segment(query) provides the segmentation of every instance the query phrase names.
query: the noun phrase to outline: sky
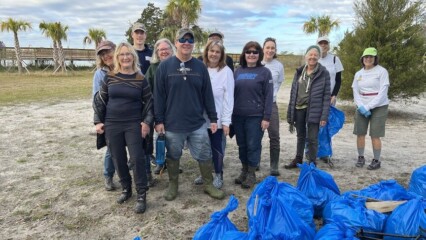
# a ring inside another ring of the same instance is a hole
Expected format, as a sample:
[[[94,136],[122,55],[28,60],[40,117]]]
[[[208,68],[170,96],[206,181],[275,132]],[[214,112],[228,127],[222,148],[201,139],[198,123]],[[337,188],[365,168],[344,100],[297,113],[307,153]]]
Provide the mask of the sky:
[[[219,30],[225,34],[224,43],[228,53],[240,53],[245,43],[249,41],[258,41],[261,45],[266,37],[276,37],[278,52],[287,52],[297,54],[303,53],[309,45],[316,44],[317,34],[308,35],[303,32],[302,27],[304,22],[309,20],[311,16],[330,15],[332,19],[338,19],[340,23],[340,28],[330,33],[331,47],[336,46],[343,38],[344,32],[353,30],[355,18],[353,7],[354,0],[283,0],[279,1],[273,0],[244,0],[240,1],[218,0],[201,0],[202,10],[197,24],[207,30]],[[106,31],[107,38],[116,43],[126,41],[125,32],[133,22],[140,18],[142,12],[149,2],[153,2],[155,6],[164,9],[169,0],[145,0],[141,1],[107,0],[100,1],[80,0],[65,1],[61,0],[1,0],[0,15],[0,21],[5,21],[10,17],[16,20],[23,20],[32,23],[32,29],[26,32],[18,32],[20,47],[51,47],[51,40],[43,36],[38,26],[41,21],[54,22],[58,21],[69,27],[67,42],[63,40],[63,46],[71,48],[94,48],[94,45],[83,45],[83,39],[88,33],[88,28],[100,28]],[[0,39],[8,47],[14,47],[13,35],[11,32],[0,32]]]

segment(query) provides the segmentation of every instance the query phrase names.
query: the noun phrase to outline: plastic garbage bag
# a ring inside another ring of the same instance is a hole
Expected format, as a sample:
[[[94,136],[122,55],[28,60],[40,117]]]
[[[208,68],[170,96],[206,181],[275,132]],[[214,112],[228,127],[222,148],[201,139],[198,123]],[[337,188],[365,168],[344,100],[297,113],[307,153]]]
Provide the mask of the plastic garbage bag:
[[[301,191],[311,202],[314,208],[314,217],[322,217],[322,213],[323,209],[327,203],[331,201],[340,197],[340,191],[332,176],[328,173],[315,167],[316,166],[312,163],[309,165],[305,163],[297,165],[301,169],[297,184],[297,189]]]
[[[387,218],[387,215],[365,208],[366,199],[360,198],[355,198],[348,196],[350,197],[342,197],[339,199],[329,202],[324,209],[323,214],[323,220],[326,224],[335,222],[339,222],[343,224],[348,228],[358,230],[362,228],[367,231],[378,232],[382,232]]]
[[[228,217],[228,213],[234,211],[238,206],[238,201],[232,194],[227,206],[223,210],[215,212],[211,215],[211,221],[206,224],[200,227],[195,234],[193,238],[195,240],[220,240],[226,232],[231,231],[236,231],[237,229],[234,224],[230,221]]]
[[[408,200],[414,197],[408,193],[406,189],[395,180],[384,180],[377,183],[369,186],[361,190],[353,191],[349,191],[342,194],[343,196],[355,195],[359,197],[371,198],[379,200],[387,201],[391,201]]]
[[[426,199],[426,165],[423,166],[413,171],[409,184],[409,188],[408,191],[415,193],[421,196]]]
[[[359,238],[355,237],[356,235],[356,231],[352,229],[345,226],[342,222],[337,221],[327,224],[320,229],[315,236],[314,240],[359,240]]]
[[[418,197],[398,206],[392,213],[388,218],[386,224],[384,232],[388,234],[396,234],[401,235],[416,236],[420,235],[426,239],[426,199],[422,199],[421,197]],[[387,236],[383,239],[388,240],[396,240],[401,238],[393,237],[389,237]],[[420,231],[420,228],[424,229],[424,231]]]
[[[332,144],[331,140],[334,135],[338,133],[343,126],[345,121],[345,117],[344,112],[340,110],[333,106],[330,106],[330,111],[327,123],[324,127],[320,127],[319,133],[318,136],[318,140],[319,146],[317,156],[321,158],[322,157],[332,156]]]

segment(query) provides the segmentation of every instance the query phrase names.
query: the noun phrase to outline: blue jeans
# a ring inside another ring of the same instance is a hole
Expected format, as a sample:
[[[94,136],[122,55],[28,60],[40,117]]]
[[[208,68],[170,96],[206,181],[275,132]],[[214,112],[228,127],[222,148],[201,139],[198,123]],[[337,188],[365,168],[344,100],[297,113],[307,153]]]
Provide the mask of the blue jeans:
[[[261,143],[264,133],[261,128],[262,117],[244,116],[232,116],[232,122],[234,127],[236,138],[237,144],[239,148],[239,156],[240,160],[243,165],[247,165],[251,167],[256,167],[260,164],[261,151],[262,147]]]
[[[173,160],[179,160],[182,154],[182,148],[183,150],[185,140],[187,140],[189,150],[193,158],[198,161],[211,161],[212,157],[210,141],[209,138],[206,124],[203,124],[200,128],[192,132],[184,133],[178,133],[174,132],[166,131],[165,135],[166,141],[166,158]]]
[[[115,169],[111,155],[110,150],[107,146],[104,159],[104,176],[107,177],[113,177],[114,173],[115,173]]]

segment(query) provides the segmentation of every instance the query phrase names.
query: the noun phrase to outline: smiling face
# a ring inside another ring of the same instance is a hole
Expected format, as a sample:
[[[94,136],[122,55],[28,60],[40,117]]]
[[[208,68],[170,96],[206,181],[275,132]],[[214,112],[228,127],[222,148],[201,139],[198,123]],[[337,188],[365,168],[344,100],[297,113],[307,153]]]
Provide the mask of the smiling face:
[[[103,63],[107,66],[111,68],[113,67],[114,61],[113,57],[114,53],[114,49],[110,49],[106,50],[102,50],[99,54],[100,57]]]
[[[147,37],[145,32],[139,29],[137,30],[133,31],[131,35],[133,40],[134,46],[139,46],[139,47],[144,45]]]
[[[168,43],[164,42],[161,42],[158,46],[157,51],[158,57],[160,61],[162,61],[172,56],[172,50]]]
[[[245,56],[248,68],[249,67],[255,67],[257,62],[259,59],[259,51],[254,47],[249,47],[245,52]]]
[[[319,45],[321,49],[322,55],[323,58],[327,56],[327,54],[330,49],[329,42],[324,40],[322,41],[321,41],[317,44]]]
[[[134,57],[130,50],[125,46],[123,46],[119,51],[117,57],[118,55],[118,62],[121,70],[124,72],[128,71],[133,69]]]
[[[370,55],[367,55],[363,57],[363,60],[364,68],[368,70],[369,69],[373,68],[374,66],[375,57]]]
[[[193,41],[193,36],[190,34],[185,34],[182,38],[182,40],[181,39],[177,39],[175,42],[176,50],[176,56],[179,58],[187,59],[190,58],[194,47],[194,42],[190,43],[189,40],[192,39]],[[181,41],[183,41],[183,43],[179,42]]]
[[[263,60],[267,62],[271,61],[274,57],[276,53],[276,44],[272,41],[266,41],[263,48],[264,53],[264,57]]]
[[[208,51],[208,55],[209,67],[213,68],[218,66],[221,56],[221,50],[218,45],[214,45],[210,47]]]
[[[313,48],[306,53],[305,58],[306,63],[308,66],[309,67],[315,67],[318,62],[319,57],[319,53],[318,53],[317,49]]]

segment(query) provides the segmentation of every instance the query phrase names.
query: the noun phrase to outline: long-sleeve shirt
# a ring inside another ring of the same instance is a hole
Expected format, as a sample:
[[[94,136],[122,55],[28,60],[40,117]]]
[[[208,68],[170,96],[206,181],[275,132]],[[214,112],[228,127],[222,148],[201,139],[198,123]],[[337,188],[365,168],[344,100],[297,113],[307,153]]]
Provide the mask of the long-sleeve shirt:
[[[271,71],[273,83],[273,102],[276,102],[277,95],[281,85],[284,80],[284,68],[283,64],[276,59],[271,60],[273,61],[267,62],[265,61],[263,62],[265,67],[266,67]]]
[[[94,75],[93,78],[92,96],[93,97],[97,91],[98,92],[100,89],[102,81],[103,82],[106,75],[108,71],[106,68],[101,68],[96,70]]]
[[[236,70],[234,74],[235,81],[234,100],[234,106],[233,115],[240,116],[261,116],[265,120],[269,121],[271,116],[273,97],[273,89],[272,76],[271,71],[262,65],[261,67],[241,67]]]
[[[154,102],[155,120],[156,124],[164,124],[165,130],[173,132],[191,132],[200,128],[205,122],[203,114],[205,112],[212,123],[217,123],[217,116],[211,83],[208,71],[205,65],[197,59],[193,58],[183,64],[175,55],[161,62],[156,71],[154,93]]]
[[[352,86],[355,104],[359,107],[364,106],[366,110],[372,109],[389,104],[388,93],[388,89],[390,85],[388,73],[386,69],[379,65],[377,65],[371,69],[367,70],[363,68],[355,74]]]
[[[340,74],[344,69],[342,64],[339,58],[331,53],[327,53],[326,57],[322,58],[319,59],[318,62],[325,67],[328,71],[330,75],[330,86],[331,94],[332,96],[336,96],[338,94],[340,87],[341,82],[337,82],[337,75],[340,71]]]
[[[229,126],[231,123],[232,114],[234,103],[234,79],[232,70],[227,66],[226,66],[218,71],[218,68],[207,68],[210,76],[217,115],[218,119],[217,122],[218,128],[222,128],[222,125]],[[207,119],[208,125],[211,122]]]

